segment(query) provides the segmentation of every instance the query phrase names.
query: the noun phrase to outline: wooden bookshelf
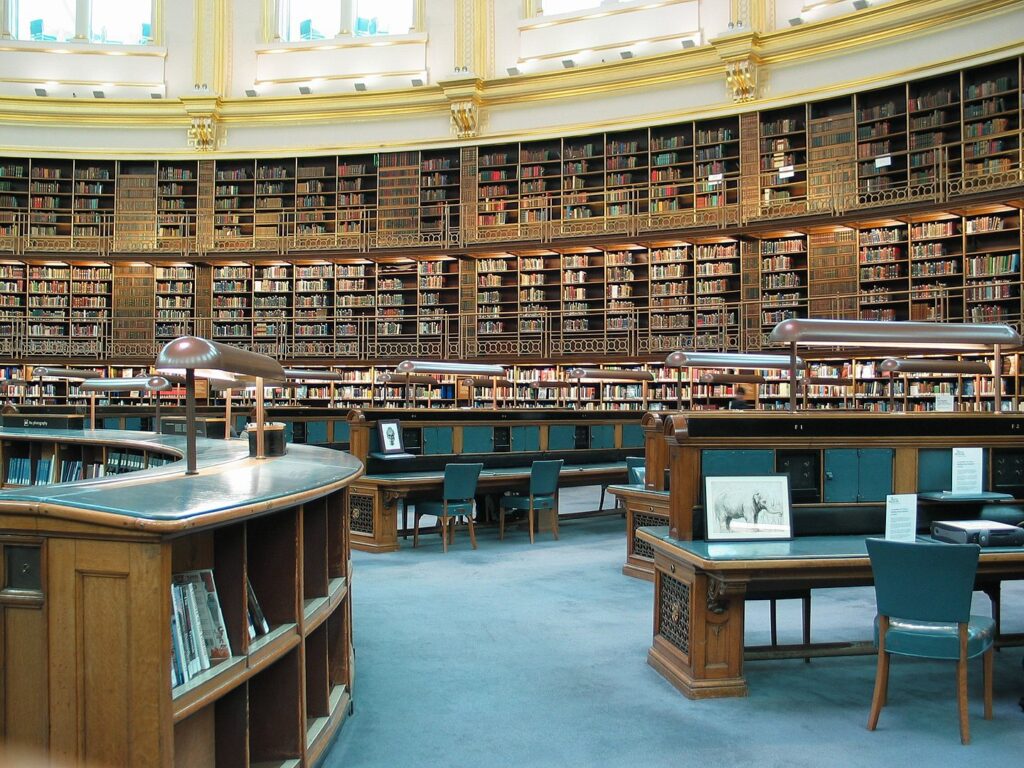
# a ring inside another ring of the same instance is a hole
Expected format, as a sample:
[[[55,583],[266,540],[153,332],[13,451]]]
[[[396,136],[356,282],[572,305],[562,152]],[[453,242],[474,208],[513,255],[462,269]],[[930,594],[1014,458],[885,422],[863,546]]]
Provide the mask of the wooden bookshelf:
[[[568,221],[603,217],[605,212],[604,178],[605,166],[605,144],[603,135],[576,137],[564,139],[562,145],[562,219]]]
[[[960,76],[958,72],[944,77],[910,83],[908,89],[908,153],[909,181],[912,186],[935,184],[945,175],[958,174],[961,170],[960,121]]]
[[[253,268],[251,264],[236,263],[213,266],[213,324],[212,329],[214,338],[223,341],[248,342],[252,336],[253,306]]]
[[[964,234],[965,314],[970,322],[1005,322],[1020,315],[1021,246],[1020,217],[1019,209],[996,206],[965,218]]]
[[[869,226],[858,230],[858,246],[860,319],[887,321],[908,320],[909,274],[907,226],[894,221],[871,222]]]
[[[255,208],[255,164],[251,161],[218,161],[216,162],[213,204],[214,213],[213,242],[214,246],[227,249],[250,248],[254,240]]]
[[[797,204],[806,201],[808,194],[808,169],[806,108],[803,104],[759,113],[758,169],[760,174],[760,198],[764,205]]]
[[[730,239],[717,239],[712,241],[698,243],[695,248],[695,346],[699,349],[734,349],[738,343],[739,316],[737,307],[741,294],[740,248],[738,241]]]
[[[161,161],[159,165],[157,199],[157,233],[158,243],[162,246],[184,251],[188,251],[198,234],[197,224],[199,207],[198,171],[197,162],[175,162]]]
[[[613,218],[642,215],[649,210],[650,169],[649,130],[645,129],[618,133],[606,134],[605,165],[606,217]]]
[[[150,250],[155,246],[157,234],[158,190],[157,163],[148,161],[119,161],[114,200],[114,223],[116,248],[123,251]]]
[[[906,85],[900,85],[856,95],[857,133],[857,163],[858,191],[863,201],[873,196],[906,186],[908,177],[907,164],[907,104]]]
[[[1019,159],[1021,144],[1019,132],[1021,126],[1020,59],[1010,60],[968,70],[963,73],[962,114],[963,146],[962,152],[964,176],[971,177],[1007,172]]]
[[[781,233],[777,236],[759,240],[761,313],[760,318],[760,330],[767,335],[776,324],[788,319],[808,316],[808,244],[806,235],[798,233]]]
[[[695,189],[694,202],[697,210],[738,204],[738,183],[740,175],[740,150],[739,121],[737,117],[728,117],[714,120],[698,121],[695,127]]]
[[[962,221],[959,217],[950,215],[941,217],[912,217],[910,223],[910,276],[911,294],[910,319],[949,322],[963,321],[964,315],[964,270]]]
[[[520,182],[519,223],[532,225],[561,219],[562,155],[562,144],[557,139],[537,142],[523,142],[519,148],[519,178]]]
[[[476,287],[475,324],[477,338],[515,336],[517,315],[524,322],[530,319],[536,311],[527,310],[524,314],[522,296],[526,294],[527,304],[531,303],[532,289],[542,290],[535,281],[539,279],[532,277],[535,271],[528,269],[524,271],[513,254],[495,253],[475,260]]]

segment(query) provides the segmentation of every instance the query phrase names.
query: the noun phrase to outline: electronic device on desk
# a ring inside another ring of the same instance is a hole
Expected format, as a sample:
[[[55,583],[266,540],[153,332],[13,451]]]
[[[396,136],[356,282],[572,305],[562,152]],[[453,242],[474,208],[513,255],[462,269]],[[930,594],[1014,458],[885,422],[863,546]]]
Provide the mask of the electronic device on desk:
[[[407,458],[414,458],[413,454],[406,452],[403,441],[403,435],[400,421],[396,419],[383,419],[376,422],[379,450],[370,453],[371,457],[388,461]]]
[[[968,520],[966,521],[936,521],[932,523],[932,537],[940,541],[959,544],[973,543],[983,547],[999,547],[1024,546],[1024,529],[1004,523],[984,520]]]

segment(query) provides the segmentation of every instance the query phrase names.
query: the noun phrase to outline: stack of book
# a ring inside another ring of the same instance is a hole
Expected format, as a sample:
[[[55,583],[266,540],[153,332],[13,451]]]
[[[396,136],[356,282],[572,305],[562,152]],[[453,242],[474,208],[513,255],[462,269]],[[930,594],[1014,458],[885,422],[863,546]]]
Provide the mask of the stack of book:
[[[212,570],[204,569],[175,574],[172,578],[172,619],[171,623],[172,643],[172,686],[179,686],[219,662],[228,659],[232,654]]]
[[[11,457],[9,460],[6,481],[7,484],[18,485],[27,485],[31,483],[31,461],[29,457]]]

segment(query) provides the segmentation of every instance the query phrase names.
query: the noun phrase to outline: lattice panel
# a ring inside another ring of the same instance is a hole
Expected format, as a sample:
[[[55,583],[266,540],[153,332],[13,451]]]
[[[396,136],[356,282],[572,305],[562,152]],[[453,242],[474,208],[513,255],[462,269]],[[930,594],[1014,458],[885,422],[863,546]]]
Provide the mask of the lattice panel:
[[[639,538],[636,533],[638,528],[645,527],[664,526],[668,520],[664,516],[639,513],[633,513],[632,517],[633,527],[632,533],[633,539],[633,556],[654,560],[653,548],[651,544]]]
[[[691,592],[690,585],[662,573],[658,607],[659,623],[659,634],[684,653],[689,653],[690,605],[690,598]]]
[[[365,534],[370,536],[374,535],[373,496],[355,493],[349,493],[350,530],[355,533]]]

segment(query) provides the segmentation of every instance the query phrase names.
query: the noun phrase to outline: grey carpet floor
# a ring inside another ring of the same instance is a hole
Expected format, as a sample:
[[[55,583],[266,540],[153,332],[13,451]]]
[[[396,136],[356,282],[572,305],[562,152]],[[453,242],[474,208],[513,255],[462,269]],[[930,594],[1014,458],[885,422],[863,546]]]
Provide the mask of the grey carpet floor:
[[[652,632],[652,584],[621,575],[625,549],[623,520],[617,516],[563,522],[559,543],[544,535],[531,547],[525,532],[514,530],[500,543],[494,528],[480,531],[480,548],[473,552],[463,529],[446,557],[437,536],[428,536],[419,549],[384,555],[354,554],[353,602],[356,652],[355,711],[323,762],[332,768],[412,766],[675,766],[807,766],[950,765],[955,760],[993,767],[1024,765],[1024,715],[1017,703],[1024,690],[1021,648],[1006,649],[996,655],[994,720],[981,719],[981,661],[971,667],[971,746],[959,745],[952,663],[895,660],[891,674],[890,701],[874,734],[865,729],[875,670],[874,657],[747,662],[748,698],[689,702],[645,663]],[[875,607],[870,588],[814,592],[813,637],[814,641],[868,638]],[[1005,584],[1003,600],[1004,631],[1024,631],[1024,584]],[[747,644],[768,643],[767,603],[750,603],[747,618]],[[780,642],[798,642],[800,635],[799,602],[780,603]],[[988,599],[978,594],[975,612],[989,612]]]

